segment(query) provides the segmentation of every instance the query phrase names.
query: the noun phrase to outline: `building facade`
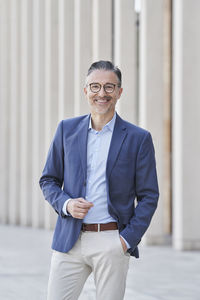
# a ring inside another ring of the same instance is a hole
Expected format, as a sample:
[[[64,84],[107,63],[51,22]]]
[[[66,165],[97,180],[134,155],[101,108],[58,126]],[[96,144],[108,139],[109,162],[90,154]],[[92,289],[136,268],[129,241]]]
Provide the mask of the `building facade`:
[[[58,123],[62,119],[88,113],[87,103],[83,94],[84,82],[88,67],[92,62],[100,59],[111,60],[122,69],[124,91],[116,109],[122,117],[151,131],[155,145],[160,191],[159,205],[150,227],[145,236],[145,242],[149,244],[170,244],[178,250],[200,249],[199,215],[200,205],[198,187],[200,164],[200,135],[197,130],[200,126],[200,2],[195,0],[79,0],[0,0],[0,136],[1,144],[0,167],[0,223],[47,228],[54,228],[56,214],[44,200],[38,184],[50,143]]]

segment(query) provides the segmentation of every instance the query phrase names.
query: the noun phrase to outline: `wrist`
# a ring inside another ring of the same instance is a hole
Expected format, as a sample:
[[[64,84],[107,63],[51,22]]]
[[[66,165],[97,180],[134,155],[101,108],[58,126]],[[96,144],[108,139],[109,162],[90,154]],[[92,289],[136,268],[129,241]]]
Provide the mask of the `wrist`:
[[[124,240],[120,235],[120,240],[124,251],[125,253],[128,249]]]
[[[65,215],[70,215],[70,211],[69,213],[67,206],[70,200],[73,200],[70,198],[66,200],[63,206],[63,209],[62,210]]]
[[[70,213],[69,208],[70,210],[70,205],[69,205],[72,200],[71,198],[67,200],[66,209],[66,211],[69,215]]]

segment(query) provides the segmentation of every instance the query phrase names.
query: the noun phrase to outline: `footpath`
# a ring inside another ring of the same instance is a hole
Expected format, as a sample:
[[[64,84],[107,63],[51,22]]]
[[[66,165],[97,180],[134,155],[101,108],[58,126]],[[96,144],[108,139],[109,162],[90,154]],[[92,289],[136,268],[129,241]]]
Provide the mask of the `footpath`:
[[[128,274],[126,294],[124,300],[200,300],[200,251],[179,252],[170,247],[144,246],[140,245],[140,259],[130,258],[130,266]],[[46,292],[51,255],[51,242],[53,232],[48,230],[11,226],[0,225],[0,300],[46,300]],[[95,300],[95,290],[93,277],[89,276],[79,300]]]

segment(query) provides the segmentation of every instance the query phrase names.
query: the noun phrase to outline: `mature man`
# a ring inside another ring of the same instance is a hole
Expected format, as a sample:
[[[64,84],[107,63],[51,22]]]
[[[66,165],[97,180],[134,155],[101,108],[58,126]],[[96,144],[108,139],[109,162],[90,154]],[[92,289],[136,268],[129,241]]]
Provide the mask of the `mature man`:
[[[60,122],[50,148],[40,183],[45,198],[53,207],[58,215],[52,246],[53,250],[48,290],[48,300],[77,299],[89,274],[93,271],[96,288],[96,300],[117,300],[123,299],[130,256],[139,257],[137,246],[148,227],[157,206],[158,194],[158,188],[153,143],[149,132],[121,119],[115,111],[116,104],[122,93],[121,80],[121,71],[109,61],[99,61],[92,64],[88,71],[84,92],[89,104],[91,114],[65,120]],[[138,203],[135,208],[135,199]]]

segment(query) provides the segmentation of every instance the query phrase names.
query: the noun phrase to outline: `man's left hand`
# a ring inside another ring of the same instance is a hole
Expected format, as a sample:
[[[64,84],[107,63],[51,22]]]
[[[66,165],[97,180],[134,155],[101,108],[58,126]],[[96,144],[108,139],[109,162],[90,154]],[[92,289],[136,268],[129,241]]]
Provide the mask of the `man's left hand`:
[[[127,248],[126,244],[121,236],[120,235],[120,239],[123,249],[124,253],[126,253],[127,249]]]

